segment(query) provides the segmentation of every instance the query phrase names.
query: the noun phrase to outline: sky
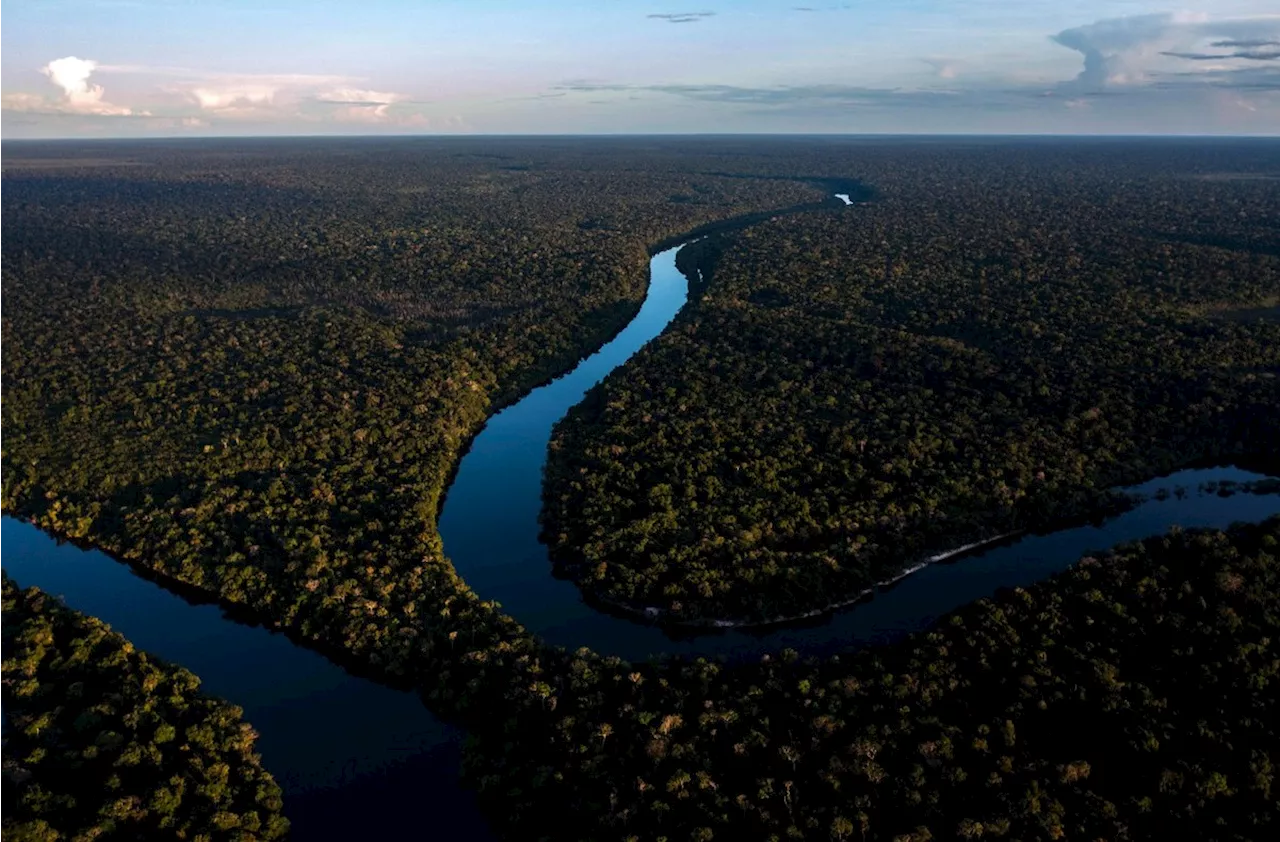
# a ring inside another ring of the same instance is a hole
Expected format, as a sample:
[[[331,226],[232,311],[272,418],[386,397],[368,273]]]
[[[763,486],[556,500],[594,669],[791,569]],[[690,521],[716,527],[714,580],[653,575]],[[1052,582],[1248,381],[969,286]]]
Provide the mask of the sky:
[[[759,0],[668,2],[510,0],[8,0],[0,33],[0,131],[4,138],[371,134],[803,133],[1280,134],[1280,2],[1274,0],[1189,0],[1180,6],[1137,0],[865,0],[807,5]]]

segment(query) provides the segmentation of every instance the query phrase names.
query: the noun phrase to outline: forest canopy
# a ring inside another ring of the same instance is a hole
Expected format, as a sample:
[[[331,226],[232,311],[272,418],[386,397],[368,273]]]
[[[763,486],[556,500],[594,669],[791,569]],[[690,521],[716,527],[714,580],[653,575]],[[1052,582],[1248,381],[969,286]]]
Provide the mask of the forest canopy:
[[[285,838],[289,824],[281,814],[280,790],[254,750],[256,735],[237,707],[199,692],[200,680],[186,670],[148,656],[98,620],[73,611],[37,589],[20,590],[6,575],[3,580],[4,839],[34,842],[99,838],[172,838],[250,842]]]
[[[435,529],[438,503],[461,453],[487,416],[596,346],[626,322],[644,294],[646,253],[693,228],[822,200],[821,179],[861,180],[877,192],[870,206],[793,216],[708,240],[695,260],[708,282],[672,330],[609,380],[563,428],[548,480],[549,536],[589,590],[640,606],[653,600],[683,619],[788,610],[853,589],[921,549],[1092,505],[1106,486],[1202,457],[1275,456],[1277,193],[1275,145],[1262,142],[642,139],[338,140],[5,145],[3,171],[3,510],[235,606],[384,680],[415,687],[431,709],[469,731],[466,772],[499,827],[522,838],[671,839],[1141,838],[1187,832],[1196,838],[1264,839],[1274,831],[1276,568],[1277,523],[1223,533],[1181,533],[1100,557],[1051,582],[968,607],[924,635],[881,649],[812,661],[790,651],[750,665],[672,659],[643,664],[547,647],[456,576]],[[742,584],[771,563],[765,601]]]
[[[1280,451],[1280,323],[1268,309],[1280,301],[1280,181],[1203,178],[1208,162],[1139,146],[1057,148],[1034,145],[857,156],[855,171],[877,187],[877,199],[850,212],[786,216],[698,244],[705,285],[668,330],[602,384],[556,430],[547,471],[545,536],[560,567],[573,573],[588,593],[609,604],[660,612],[666,620],[757,622],[802,614],[850,598],[928,555],[999,534],[1043,527],[1110,506],[1106,490],[1202,461],[1274,459]]]

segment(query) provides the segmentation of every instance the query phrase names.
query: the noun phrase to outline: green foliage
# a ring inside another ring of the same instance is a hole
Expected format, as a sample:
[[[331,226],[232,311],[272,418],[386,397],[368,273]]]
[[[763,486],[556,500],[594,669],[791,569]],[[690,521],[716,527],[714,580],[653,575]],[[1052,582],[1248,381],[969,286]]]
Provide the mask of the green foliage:
[[[366,650],[414,645],[415,623],[400,636],[403,617],[434,617],[461,586],[442,556],[434,521],[442,492],[461,451],[489,413],[598,345],[627,321],[643,296],[647,245],[705,222],[817,196],[815,189],[787,180],[755,180],[691,173],[625,149],[596,161],[590,149],[495,142],[486,150],[469,143],[405,141],[235,145],[227,155],[193,146],[104,145],[93,166],[76,167],[76,148],[6,147],[4,202],[3,506],[60,535],[83,539],[152,570],[260,611],[306,634]],[[649,168],[622,200],[615,188],[627,167],[644,159]],[[39,155],[71,155],[64,166],[44,168]],[[698,195],[697,202],[670,202],[675,194]],[[708,155],[701,170],[723,160]]]
[[[848,599],[928,555],[997,534],[1046,525],[1112,505],[1104,491],[1208,458],[1276,456],[1280,433],[1280,322],[1235,316],[1280,298],[1280,190],[1274,181],[1197,179],[1209,162],[1191,149],[1100,146],[1087,161],[1081,149],[990,146],[967,150],[865,150],[851,166],[878,190],[876,201],[847,213],[791,215],[700,245],[705,288],[663,335],[605,382],[557,428],[548,467],[544,532],[559,565],[575,573],[585,591],[610,604],[659,610],[668,621],[759,621],[798,615]],[[1243,150],[1231,163],[1246,170],[1268,159]]]
[[[4,148],[3,507],[57,534],[80,538],[150,571],[237,604],[381,678],[416,687],[431,708],[469,730],[466,772],[503,828],[526,838],[917,839],[965,837],[1264,838],[1274,834],[1275,663],[1277,527],[1174,537],[963,611],[900,646],[812,663],[792,653],[745,666],[686,660],[633,665],[588,651],[550,650],[465,586],[445,559],[435,528],[436,505],[465,443],[488,415],[622,326],[641,298],[646,248],[699,225],[819,198],[792,175],[860,176],[879,187],[880,202],[845,214],[780,221],[681,258],[711,271],[711,284],[670,342],[705,320],[685,366],[637,397],[667,412],[648,421],[656,475],[632,481],[659,537],[688,529],[694,501],[704,517],[742,506],[738,524],[706,518],[726,539],[757,549],[790,530],[776,563],[806,570],[767,607],[813,604],[809,560],[835,533],[861,539],[868,566],[897,564],[882,548],[897,534],[907,550],[1039,517],[1114,481],[1204,453],[1256,451],[1275,421],[1275,327],[1252,317],[1274,292],[1274,186],[1249,180],[1179,182],[1206,204],[1192,210],[1166,174],[1274,168],[1266,146],[999,148],[799,141],[466,141],[261,142]],[[209,803],[201,826],[232,834],[248,772],[222,752],[226,730],[205,720],[123,722],[86,684],[48,693],[49,708],[86,694],[72,716],[34,710],[11,739],[76,738],[85,763],[115,762],[90,801],[58,788],[23,790],[32,839],[89,803],[96,821],[122,823]],[[670,577],[696,616],[748,601],[730,564]],[[200,760],[198,780],[151,774],[180,745]],[[196,678],[173,669],[157,704],[194,705]],[[690,458],[664,463],[678,412],[703,436],[682,440]],[[839,434],[836,459],[820,459],[813,415]],[[118,652],[93,662],[118,672],[140,656]],[[636,374],[666,355],[664,339],[637,358]],[[563,480],[554,474],[552,507],[564,531]],[[705,411],[709,388],[724,388],[721,418]],[[22,158],[83,156],[52,169]],[[635,554],[615,546],[604,575]],[[947,401],[964,416],[936,426]],[[32,746],[21,768],[47,761]],[[943,517],[932,532],[919,510]],[[1145,345],[1115,337],[1134,328]],[[979,462],[962,472],[957,451]]]
[[[4,701],[4,838],[42,840],[108,838],[159,838],[252,841],[284,838],[288,830],[278,787],[252,749],[256,736],[237,708],[198,692],[199,680],[186,671],[146,656],[100,621],[74,612],[37,589],[19,590],[6,575],[3,581]]]
[[[433,709],[488,734],[537,732],[566,711],[565,692],[594,694],[585,679],[566,677],[581,659],[545,650],[510,618],[469,591],[443,556],[435,525],[437,506],[453,465],[489,413],[570,364],[624,325],[643,296],[648,246],[727,217],[821,199],[820,191],[789,178],[820,170],[715,145],[490,141],[425,140],[154,144],[6,145],[3,181],[3,508],[55,534],[85,541],[160,576],[234,603],[389,680],[417,685]],[[771,163],[781,178],[741,178],[716,172]],[[539,772],[535,780],[557,790],[564,778]]]
[[[563,770],[582,767],[570,791],[579,814],[602,814],[604,826],[593,838],[685,839],[694,828],[708,827],[718,839],[864,839],[1041,838],[1249,840],[1272,838],[1280,825],[1273,773],[1280,751],[1280,664],[1274,651],[1280,632],[1280,517],[1227,531],[1178,531],[1094,557],[1032,588],[1008,590],[942,618],[932,629],[892,644],[824,660],[769,657],[754,665],[675,662],[640,667],[631,680],[602,676],[596,687],[604,698],[553,726],[581,748],[556,764],[547,753],[529,752],[525,761]],[[502,789],[512,811],[533,811],[540,791]],[[612,735],[607,747],[587,736],[606,712]],[[510,742],[487,763],[519,764],[520,750]]]

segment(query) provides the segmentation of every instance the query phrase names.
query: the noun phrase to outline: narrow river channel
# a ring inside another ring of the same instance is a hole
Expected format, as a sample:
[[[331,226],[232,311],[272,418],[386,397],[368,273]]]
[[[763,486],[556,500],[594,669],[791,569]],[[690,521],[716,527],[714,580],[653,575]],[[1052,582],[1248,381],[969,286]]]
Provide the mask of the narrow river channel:
[[[924,568],[852,606],[803,622],[753,629],[675,630],[604,612],[584,601],[576,583],[552,576],[547,549],[538,539],[543,473],[553,426],[596,384],[658,336],[686,304],[689,283],[676,267],[677,246],[652,257],[649,294],[636,318],[618,336],[565,375],[491,417],[462,460],[441,512],[439,527],[446,554],[469,586],[485,599],[498,601],[506,612],[549,643],[572,650],[582,646],[635,661],[662,654],[749,659],[787,647],[814,654],[879,641],[927,626],[935,617],[1005,586],[1025,586],[1066,567],[1087,552],[1165,532],[1171,527],[1224,527],[1235,521],[1259,521],[1280,512],[1280,495],[1238,494],[1225,498],[1196,491],[1201,484],[1220,481],[1247,482],[1264,476],[1228,466],[1183,471],[1125,490],[1149,498],[1134,508],[1101,524],[1064,529],[964,553]],[[1189,493],[1156,500],[1155,491],[1185,487]],[[846,195],[836,196],[844,204],[853,204]]]
[[[352,675],[323,656],[265,628],[238,623],[214,604],[192,604],[101,552],[59,542],[29,524],[7,516],[0,523],[3,568],[21,587],[34,586],[62,597],[70,607],[102,619],[144,651],[183,666],[201,678],[203,690],[239,706],[260,736],[257,745],[265,766],[281,785],[294,840],[383,839],[421,839],[427,827],[435,840],[491,839],[471,793],[460,786],[461,733],[432,716],[415,693],[397,691]],[[459,829],[455,836],[440,832],[449,826]]]
[[[676,638],[657,626],[601,612],[585,604],[575,584],[552,577],[546,548],[538,542],[542,476],[552,427],[595,384],[642,349],[670,323],[688,299],[688,283],[675,266],[676,247],[653,256],[648,294],[637,317],[615,338],[568,373],[491,418],[461,462],[438,522],[446,552],[462,576],[482,598],[498,600],[508,613],[549,643],[575,649],[584,646],[637,661],[663,653],[748,658],[786,647],[815,653],[886,640],[923,627],[941,614],[1005,586],[1027,585],[1069,565],[1086,552],[1163,532],[1172,526],[1223,527],[1235,521],[1258,521],[1280,511],[1280,495],[1201,493],[1202,482],[1259,480],[1260,475],[1230,467],[1186,470],[1132,489],[1145,495],[1182,486],[1188,494],[1147,501],[1105,523],[1028,537],[930,565],[860,603],[804,623],[756,630],[705,631]],[[490,838],[471,794],[458,785],[461,734],[433,717],[416,697],[355,676],[278,633],[231,619],[215,605],[190,603],[102,553],[60,543],[28,524],[6,516],[0,526],[4,569],[22,586],[37,585],[79,610],[103,619],[142,649],[188,668],[202,678],[204,689],[242,707],[259,734],[263,762],[282,785],[296,840],[420,838],[481,840]]]

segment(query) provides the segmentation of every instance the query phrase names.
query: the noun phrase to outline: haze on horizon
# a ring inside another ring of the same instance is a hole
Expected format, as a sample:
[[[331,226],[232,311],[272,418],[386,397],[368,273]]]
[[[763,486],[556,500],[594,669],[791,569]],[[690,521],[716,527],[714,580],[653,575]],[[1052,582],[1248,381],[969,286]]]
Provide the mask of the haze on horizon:
[[[1,41],[4,138],[369,134],[852,133],[1280,134],[1280,18],[1273,0],[1193,0],[1180,8],[1146,0],[916,0],[832,3],[720,2],[332,2],[328,0],[50,0],[6,7]]]

